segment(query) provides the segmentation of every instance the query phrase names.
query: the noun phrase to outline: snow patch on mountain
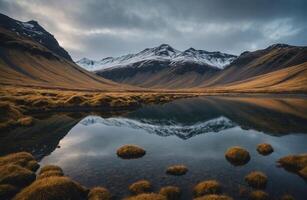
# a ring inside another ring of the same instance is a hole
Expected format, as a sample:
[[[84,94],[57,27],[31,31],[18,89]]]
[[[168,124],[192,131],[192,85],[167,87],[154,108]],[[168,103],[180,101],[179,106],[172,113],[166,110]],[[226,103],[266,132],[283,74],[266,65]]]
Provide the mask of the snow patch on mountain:
[[[177,50],[166,44],[163,44],[157,47],[148,48],[138,53],[134,54],[128,54],[123,56],[117,57],[109,57],[96,61],[85,58],[75,62],[80,66],[90,71],[95,71],[110,68],[121,67],[125,67],[131,64],[139,62],[148,60],[169,61],[172,63],[181,62],[193,62],[198,64],[207,65],[221,69],[225,68],[228,65],[238,57],[236,56],[219,52],[210,52],[202,50],[196,50],[192,48],[182,51]]]
[[[187,139],[200,134],[212,132],[219,132],[226,129],[232,128],[237,125],[229,119],[225,117],[220,117],[203,122],[198,122],[191,125],[187,125],[172,121],[168,121],[165,123],[161,121],[141,120],[132,119],[124,118],[104,118],[97,116],[88,116],[79,122],[80,125],[89,126],[95,124],[102,124],[106,126],[112,126],[129,128],[136,129],[140,129],[145,131],[151,134],[156,134],[165,137],[175,135],[180,138]]]

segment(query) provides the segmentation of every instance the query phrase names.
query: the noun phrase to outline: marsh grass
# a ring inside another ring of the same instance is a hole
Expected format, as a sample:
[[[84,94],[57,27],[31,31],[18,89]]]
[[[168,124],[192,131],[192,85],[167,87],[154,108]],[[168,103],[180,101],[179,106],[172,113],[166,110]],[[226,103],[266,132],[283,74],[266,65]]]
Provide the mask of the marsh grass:
[[[195,198],[193,199],[196,200],[232,200],[234,199],[230,197],[225,195],[216,195],[212,194],[214,195],[206,195],[201,197]]]
[[[165,186],[160,189],[159,194],[163,195],[164,196],[169,200],[178,200],[180,198],[181,192],[179,187],[173,186]]]
[[[246,176],[245,175],[245,180],[248,184],[250,186],[254,188],[265,188],[268,180],[267,176],[262,172],[258,171],[254,171],[250,173]]]
[[[0,184],[8,184],[19,187],[23,187],[28,185],[35,180],[36,176],[34,172],[30,171],[30,170],[17,165],[11,164],[7,164],[9,165],[4,165],[0,167]]]
[[[146,151],[142,148],[140,146],[129,144],[122,146],[121,147],[117,149],[117,155],[122,158],[125,159],[132,159],[139,158],[145,155],[146,153]]]
[[[159,194],[153,193],[148,193],[146,194],[141,194],[134,196],[123,199],[125,200],[169,200],[164,196]]]
[[[129,191],[133,194],[138,194],[147,193],[151,191],[152,190],[152,186],[150,182],[146,180],[140,180],[134,183],[129,186]]]
[[[256,191],[252,191],[249,196],[249,199],[252,200],[269,200],[269,195],[265,192],[261,190],[254,190]]]
[[[91,189],[88,195],[88,200],[110,200],[112,199],[112,195],[111,194],[106,188],[102,187],[95,187]]]
[[[279,165],[289,171],[296,173],[302,177],[302,178],[307,179],[307,154],[301,154],[297,155],[292,155],[286,156],[281,158],[277,161]]]
[[[18,188],[12,185],[8,184],[0,184],[0,199],[10,199],[18,192]]]
[[[208,181],[203,181],[197,184],[194,188],[194,196],[197,197],[198,197],[210,194],[217,194],[221,193],[221,185],[218,181],[214,180],[206,180]]]
[[[188,172],[188,168],[184,165],[174,165],[169,167],[168,167],[166,171],[166,173],[172,175],[176,175],[178,176],[186,174]]]
[[[269,155],[270,154],[274,151],[273,147],[269,144],[265,143],[261,143],[263,144],[259,144],[257,147],[257,150],[259,154],[265,155]]]
[[[250,158],[250,156],[249,152],[245,149],[241,147],[237,146],[235,146],[228,149],[225,154],[226,159],[233,165],[235,166],[239,166],[244,165],[249,162]]]
[[[17,152],[19,153],[14,153],[1,157],[0,158],[0,166],[9,165],[17,165],[21,167],[23,167],[30,170],[34,172],[35,171],[39,168],[39,165],[35,159],[30,153],[24,152]]]

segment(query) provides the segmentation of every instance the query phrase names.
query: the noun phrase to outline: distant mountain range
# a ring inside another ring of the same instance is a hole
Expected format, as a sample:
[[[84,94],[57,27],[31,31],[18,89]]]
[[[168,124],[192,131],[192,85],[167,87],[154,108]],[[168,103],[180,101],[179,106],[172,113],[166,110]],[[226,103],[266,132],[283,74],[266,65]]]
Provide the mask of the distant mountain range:
[[[275,44],[263,49],[251,52],[244,52],[238,56],[217,52],[210,52],[191,48],[184,51],[179,51],[166,44],[151,48],[145,49],[139,53],[126,55],[114,58],[110,57],[97,61],[82,59],[77,64],[73,62],[68,52],[60,46],[55,37],[46,30],[35,21],[22,22],[0,14],[0,85],[8,85],[47,88],[82,90],[111,91],[123,91],[174,90],[215,93],[231,93],[236,92],[243,93],[307,93],[307,47],[301,47],[284,44]],[[83,66],[86,70],[79,66]]]
[[[128,66],[141,67],[149,63],[154,63],[152,62],[161,63],[170,66],[183,65],[187,63],[214,67],[220,69],[222,69],[236,59],[237,56],[219,52],[210,52],[202,50],[195,50],[194,48],[190,48],[184,51],[180,51],[173,48],[167,44],[161,44],[160,46],[151,48],[147,48],[140,52],[135,54],[130,54],[114,58],[110,57],[104,58],[98,61],[91,60],[87,58],[84,58],[76,62],[79,65],[85,69],[91,71],[96,71],[109,68],[119,68]]]

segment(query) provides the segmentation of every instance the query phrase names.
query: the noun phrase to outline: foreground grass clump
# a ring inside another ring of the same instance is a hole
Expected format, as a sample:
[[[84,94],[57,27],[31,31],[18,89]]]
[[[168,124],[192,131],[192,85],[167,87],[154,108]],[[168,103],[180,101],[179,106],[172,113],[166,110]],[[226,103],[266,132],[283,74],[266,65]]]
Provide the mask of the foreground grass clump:
[[[54,165],[47,165],[43,167],[42,167],[37,178],[38,179],[39,179],[55,176],[61,177],[59,176],[64,176],[63,170],[58,166]]]
[[[257,191],[252,191],[249,196],[249,199],[252,200],[269,200],[269,196],[266,192],[259,190],[255,190]]]
[[[24,152],[18,152],[20,153],[16,153],[10,154],[6,156],[0,157],[0,166],[6,165],[9,164],[17,165],[23,167],[32,171],[36,171],[39,167],[39,165],[35,159],[30,153]]]
[[[268,180],[266,175],[262,172],[258,171],[254,171],[250,173],[246,176],[245,175],[245,180],[248,184],[250,186],[256,188],[265,188]]]
[[[164,196],[169,200],[176,200],[180,198],[181,192],[179,187],[171,186],[165,186],[160,189],[159,194],[163,195]]]
[[[71,199],[78,200],[85,199],[87,195],[88,191],[83,187],[79,184],[73,181],[67,177],[48,177],[50,178],[46,178],[37,180],[27,187],[22,190],[22,191],[15,196],[14,200],[43,200],[41,199],[48,200],[64,200]]]
[[[34,172],[28,169],[22,167],[18,165],[10,164],[8,164],[0,167],[0,184],[8,184],[19,187],[23,187],[28,185],[35,180],[36,176]]]
[[[221,191],[221,187],[220,183],[215,180],[208,180],[198,183],[194,188],[194,196],[197,197],[198,197],[210,194],[219,194]]]
[[[151,183],[149,181],[145,180],[141,180],[139,181],[138,181],[134,183],[129,186],[129,189],[131,193],[136,194],[147,193],[151,191],[152,187]]]
[[[165,196],[158,194],[152,193],[148,193],[146,194],[141,194],[134,196],[123,199],[125,200],[168,200]]]
[[[166,171],[167,174],[176,175],[183,175],[187,173],[188,169],[185,165],[174,165],[169,167],[168,167]]]
[[[263,144],[259,144],[257,147],[257,150],[259,154],[265,155],[269,155],[270,154],[274,151],[273,147],[269,144],[265,143],[261,143]]]
[[[111,194],[106,188],[102,187],[95,187],[91,189],[88,195],[88,200],[111,200],[112,196]]]
[[[235,146],[228,149],[225,154],[226,159],[232,164],[236,166],[238,166],[246,164],[250,160],[250,156],[249,152],[245,149],[241,147],[237,146]]]
[[[127,159],[132,159],[141,157],[145,155],[146,151],[142,148],[136,145],[125,145],[123,146],[118,149],[117,150],[117,155],[122,158]]]
[[[212,194],[214,195],[206,195],[201,197],[195,198],[193,199],[196,200],[232,200],[234,199],[230,197],[225,195],[216,195]]]
[[[298,155],[291,155],[281,158],[277,161],[281,167],[285,168],[286,170],[291,171],[296,173],[305,179],[307,179],[307,154],[302,154]]]

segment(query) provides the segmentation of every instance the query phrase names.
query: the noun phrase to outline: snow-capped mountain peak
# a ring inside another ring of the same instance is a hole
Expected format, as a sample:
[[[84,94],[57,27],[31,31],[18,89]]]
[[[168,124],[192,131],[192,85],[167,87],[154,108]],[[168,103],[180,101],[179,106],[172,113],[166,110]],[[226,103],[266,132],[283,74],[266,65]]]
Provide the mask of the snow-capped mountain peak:
[[[147,48],[138,53],[134,54],[128,54],[123,56],[112,58],[114,57],[109,57],[96,61],[84,58],[76,62],[80,66],[90,71],[96,71],[109,68],[121,67],[125,67],[130,66],[135,63],[143,61],[169,61],[170,63],[179,62],[192,62],[201,65],[210,66],[221,69],[228,65],[238,57],[236,56],[219,52],[210,52],[203,50],[197,50],[192,47],[184,51],[180,51],[175,49],[167,44],[162,44],[158,46],[151,48]]]

